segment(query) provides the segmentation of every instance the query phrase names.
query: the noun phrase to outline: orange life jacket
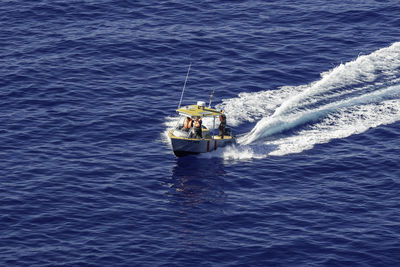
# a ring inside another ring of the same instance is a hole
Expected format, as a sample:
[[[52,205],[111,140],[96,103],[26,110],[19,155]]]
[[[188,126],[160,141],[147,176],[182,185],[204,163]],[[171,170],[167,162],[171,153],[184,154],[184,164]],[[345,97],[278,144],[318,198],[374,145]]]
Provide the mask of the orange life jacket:
[[[190,129],[192,126],[192,121],[193,120],[189,119],[186,118],[184,122],[184,128],[186,129]]]

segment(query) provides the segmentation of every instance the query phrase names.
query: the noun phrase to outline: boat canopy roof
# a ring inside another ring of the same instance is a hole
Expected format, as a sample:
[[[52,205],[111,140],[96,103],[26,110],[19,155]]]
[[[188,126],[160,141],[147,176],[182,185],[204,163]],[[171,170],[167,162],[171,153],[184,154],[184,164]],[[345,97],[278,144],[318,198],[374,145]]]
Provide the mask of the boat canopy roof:
[[[202,106],[196,105],[188,105],[190,106],[185,106],[180,108],[175,111],[181,115],[183,115],[193,117],[199,116],[202,117],[213,117],[218,116],[223,113],[220,112],[220,111],[210,108]]]

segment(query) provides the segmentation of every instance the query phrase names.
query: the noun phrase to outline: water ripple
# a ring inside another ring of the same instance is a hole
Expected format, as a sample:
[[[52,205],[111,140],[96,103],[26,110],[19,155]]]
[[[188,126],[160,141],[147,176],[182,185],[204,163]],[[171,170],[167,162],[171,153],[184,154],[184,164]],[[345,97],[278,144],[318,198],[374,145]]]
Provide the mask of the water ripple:
[[[207,99],[211,90],[215,88],[214,103],[227,111],[229,122],[237,133],[248,133],[261,118],[270,116],[289,98],[297,96],[320,80],[326,83],[317,94],[307,95],[301,105],[283,111],[290,114],[362,96],[398,84],[395,54],[382,55],[399,37],[398,2],[394,0],[339,3],[323,1],[302,1],[293,5],[292,1],[207,1],[192,3],[180,1],[76,1],[19,1],[3,0],[0,5],[0,64],[2,72],[0,84],[0,266],[147,266],[194,265],[198,266],[339,265],[397,265],[399,258],[398,172],[399,139],[398,104],[394,95],[377,103],[363,102],[355,106],[341,106],[314,123],[306,123],[262,143],[239,148],[232,148],[202,157],[174,158],[164,132],[174,121],[173,115],[179,99],[188,64],[192,61],[192,68],[183,104]],[[377,68],[368,69],[372,60]]]

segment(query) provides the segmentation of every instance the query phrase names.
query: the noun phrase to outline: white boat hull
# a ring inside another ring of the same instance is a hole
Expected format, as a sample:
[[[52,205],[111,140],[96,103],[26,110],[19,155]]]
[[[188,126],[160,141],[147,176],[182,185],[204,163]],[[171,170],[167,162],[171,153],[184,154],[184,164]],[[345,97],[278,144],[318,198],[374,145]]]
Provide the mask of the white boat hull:
[[[169,133],[174,154],[179,157],[186,156],[186,155],[204,153],[210,152],[218,149],[227,145],[236,144],[236,139],[231,136],[226,136],[222,139],[218,136],[210,136],[207,138],[199,139],[183,137],[179,137],[180,134],[175,135],[174,132],[176,130],[171,130]]]

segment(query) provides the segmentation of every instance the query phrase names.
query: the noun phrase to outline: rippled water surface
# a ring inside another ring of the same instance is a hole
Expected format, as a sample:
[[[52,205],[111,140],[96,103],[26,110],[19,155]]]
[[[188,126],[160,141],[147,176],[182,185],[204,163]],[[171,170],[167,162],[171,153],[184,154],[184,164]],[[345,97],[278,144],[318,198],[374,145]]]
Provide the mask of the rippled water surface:
[[[4,1],[0,5],[0,266],[356,266],[397,266],[400,262],[400,170],[398,166],[400,146],[400,7],[397,1],[287,1],[167,1],[92,0],[80,1]],[[226,111],[228,122],[238,136],[238,145],[203,155],[175,159],[166,134],[176,121],[175,112],[190,61],[192,65],[183,101],[184,105],[208,99],[211,91],[215,90],[213,103]]]

